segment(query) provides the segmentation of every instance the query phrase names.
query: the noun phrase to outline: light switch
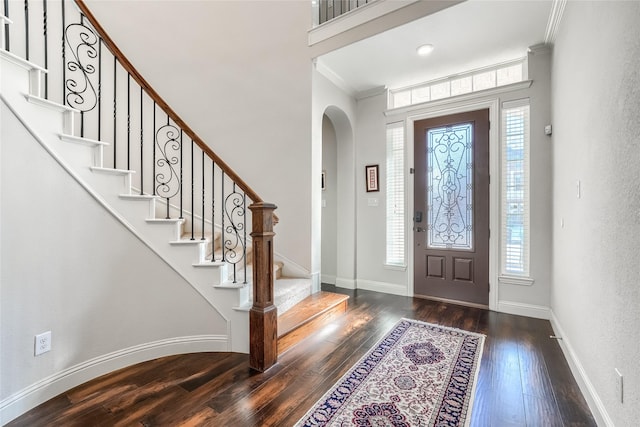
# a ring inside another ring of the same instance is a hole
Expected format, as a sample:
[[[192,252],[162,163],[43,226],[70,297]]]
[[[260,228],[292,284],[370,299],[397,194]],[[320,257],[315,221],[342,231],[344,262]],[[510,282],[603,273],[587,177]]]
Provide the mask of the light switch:
[[[379,204],[378,199],[376,198],[368,198],[368,206],[378,206]]]
[[[579,179],[576,184],[576,194],[578,199],[582,198],[581,197],[581,182]]]
[[[326,206],[326,199],[322,199],[322,208],[325,208]]]

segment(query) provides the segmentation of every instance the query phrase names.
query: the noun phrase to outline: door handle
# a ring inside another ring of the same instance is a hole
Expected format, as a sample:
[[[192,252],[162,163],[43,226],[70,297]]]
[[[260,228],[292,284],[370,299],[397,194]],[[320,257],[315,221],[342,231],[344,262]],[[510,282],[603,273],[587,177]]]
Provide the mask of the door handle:
[[[420,227],[416,227],[413,229],[417,232],[424,232],[425,230],[424,228]]]

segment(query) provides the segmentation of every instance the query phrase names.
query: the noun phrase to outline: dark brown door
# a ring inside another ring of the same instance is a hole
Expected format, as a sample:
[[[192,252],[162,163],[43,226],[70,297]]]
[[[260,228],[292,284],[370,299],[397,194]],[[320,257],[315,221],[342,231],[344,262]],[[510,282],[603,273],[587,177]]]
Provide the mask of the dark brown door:
[[[414,295],[431,297],[484,305],[488,305],[489,287],[489,114],[487,109],[418,121],[414,122],[415,178],[414,206],[416,210],[414,218]]]

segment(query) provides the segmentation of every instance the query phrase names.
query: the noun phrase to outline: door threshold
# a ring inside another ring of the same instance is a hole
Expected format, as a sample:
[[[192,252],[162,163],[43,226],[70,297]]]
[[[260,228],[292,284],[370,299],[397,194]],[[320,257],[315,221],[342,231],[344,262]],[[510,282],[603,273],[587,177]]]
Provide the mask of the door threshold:
[[[458,300],[444,298],[428,296],[414,294],[413,297],[418,298],[453,304],[469,307],[476,308],[485,309],[489,310],[489,305],[474,303]]]

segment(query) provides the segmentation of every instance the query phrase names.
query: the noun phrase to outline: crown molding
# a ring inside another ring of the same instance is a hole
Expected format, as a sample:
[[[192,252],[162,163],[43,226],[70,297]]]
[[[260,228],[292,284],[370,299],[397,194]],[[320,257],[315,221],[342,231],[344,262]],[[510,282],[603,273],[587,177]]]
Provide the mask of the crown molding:
[[[551,9],[545,33],[545,44],[552,45],[555,41],[562,17],[567,1],[568,0],[553,0]]]

